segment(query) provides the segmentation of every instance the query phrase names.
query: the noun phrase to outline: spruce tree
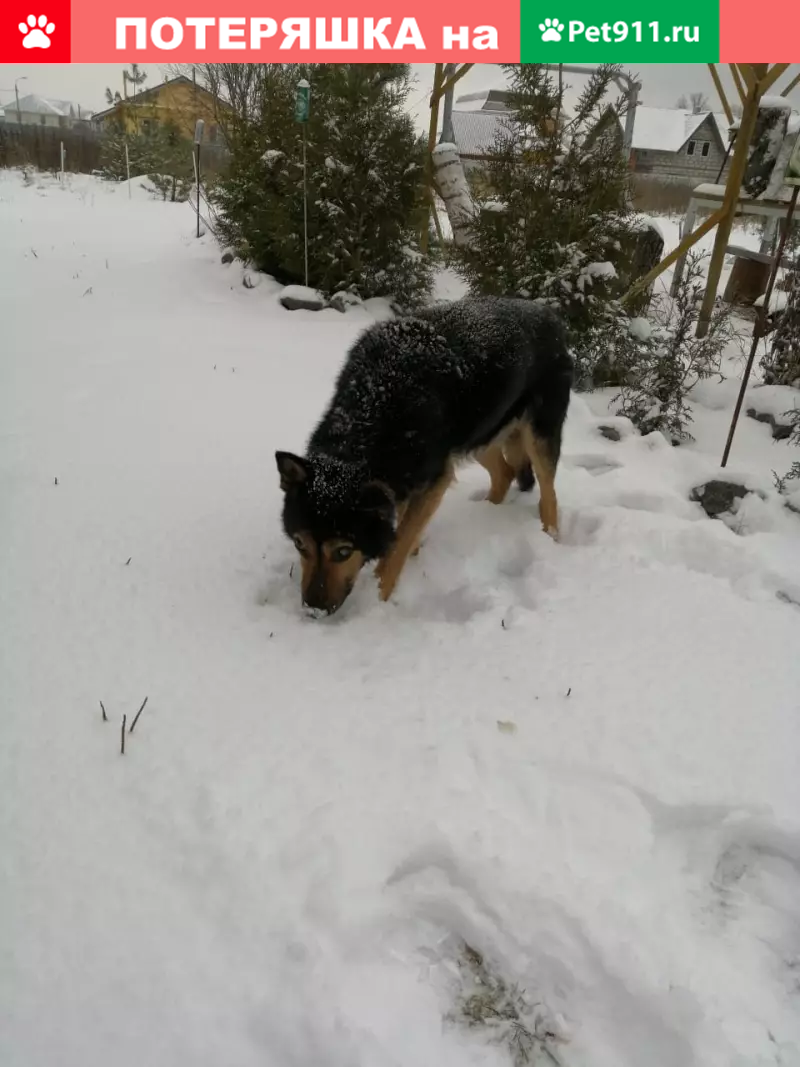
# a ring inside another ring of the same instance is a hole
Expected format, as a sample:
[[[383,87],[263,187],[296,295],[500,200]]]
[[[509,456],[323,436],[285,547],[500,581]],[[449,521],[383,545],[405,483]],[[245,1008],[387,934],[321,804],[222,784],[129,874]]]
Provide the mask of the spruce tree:
[[[788,290],[786,307],[781,314],[773,334],[769,350],[761,360],[761,365],[767,384],[780,384],[792,386],[800,386],[800,248],[799,246],[791,269],[787,274],[786,283]]]
[[[355,291],[362,297],[392,294],[400,304],[411,305],[428,291],[432,269],[416,248],[422,198],[423,146],[404,107],[409,89],[409,69],[407,64],[319,64],[302,67],[270,63],[261,70],[260,107],[234,123],[230,137],[231,161],[228,175],[219,182],[214,194],[222,238],[283,283],[304,282],[303,209],[303,127],[293,119],[297,80],[304,75],[311,84],[310,116],[306,126],[309,244],[309,283],[329,295],[342,290]]]
[[[584,338],[592,353],[598,349],[598,326],[607,320],[615,330],[620,311],[608,303],[624,287],[617,275],[624,271],[624,251],[632,239],[628,165],[621,148],[620,121],[624,103],[604,103],[619,68],[608,65],[591,74],[572,114],[566,114],[564,79],[539,65],[505,65],[511,88],[508,115],[492,146],[484,185],[479,193],[469,246],[460,254],[460,270],[475,291],[540,299],[557,306],[566,319],[581,378],[591,378],[590,351],[583,348]]]

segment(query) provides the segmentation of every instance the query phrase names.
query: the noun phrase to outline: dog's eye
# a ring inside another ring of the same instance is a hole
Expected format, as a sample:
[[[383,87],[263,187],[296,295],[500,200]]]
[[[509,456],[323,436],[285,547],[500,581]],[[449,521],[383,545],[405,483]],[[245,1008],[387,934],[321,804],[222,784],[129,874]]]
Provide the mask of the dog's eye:
[[[305,545],[301,537],[294,537],[293,539],[295,547],[301,555],[306,555],[306,550]]]
[[[333,562],[340,563],[349,559],[352,555],[354,550],[352,546],[348,545],[341,545],[332,551],[331,555],[331,559]]]

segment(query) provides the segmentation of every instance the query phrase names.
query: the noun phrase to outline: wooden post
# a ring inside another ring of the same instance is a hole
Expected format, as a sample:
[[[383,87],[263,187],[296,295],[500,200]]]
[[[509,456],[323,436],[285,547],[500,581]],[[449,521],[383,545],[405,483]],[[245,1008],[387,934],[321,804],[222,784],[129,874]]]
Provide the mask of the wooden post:
[[[709,327],[727,247],[729,240],[748,157],[748,151],[756,124],[761,89],[757,80],[748,91],[738,133],[736,139],[722,207],[722,214],[716,234],[714,247],[708,271],[704,296],[699,315],[696,333],[697,338],[705,337]]]
[[[746,97],[745,89],[738,69],[735,63],[729,64],[734,83],[741,102],[743,105]]]
[[[800,84],[800,73],[798,73],[790,82],[782,92],[780,96],[787,97],[792,90]]]
[[[714,63],[708,63],[710,73],[716,89],[728,123],[732,125],[733,119],[733,115],[720,78]]]

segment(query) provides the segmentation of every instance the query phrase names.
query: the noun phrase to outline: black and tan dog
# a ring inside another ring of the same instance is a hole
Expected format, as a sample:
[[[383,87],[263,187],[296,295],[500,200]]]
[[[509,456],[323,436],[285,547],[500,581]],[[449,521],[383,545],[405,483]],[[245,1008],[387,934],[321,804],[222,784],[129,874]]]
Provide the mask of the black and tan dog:
[[[376,559],[381,599],[390,597],[409,555],[418,550],[422,534],[453,479],[456,462],[474,456],[491,475],[490,501],[502,503],[515,476],[522,490],[532,487],[534,472],[540,488],[540,516],[545,530],[556,536],[558,521],[554,482],[574,371],[560,320],[552,310],[528,301],[498,298],[469,298],[455,303],[434,306],[413,316],[373,325],[353,344],[338,378],[330,406],[311,437],[304,457],[277,451],[276,460],[284,493],[283,526],[301,556],[303,604],[332,613],[343,604],[365,562]]]

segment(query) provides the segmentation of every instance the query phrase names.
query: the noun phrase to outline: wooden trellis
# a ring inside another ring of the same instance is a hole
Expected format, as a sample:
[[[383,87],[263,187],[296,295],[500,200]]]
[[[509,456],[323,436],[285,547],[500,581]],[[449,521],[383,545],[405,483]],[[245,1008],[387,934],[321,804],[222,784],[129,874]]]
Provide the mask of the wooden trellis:
[[[704,337],[708,331],[745,172],[750,145],[756,125],[760,102],[791,64],[763,64],[731,64],[732,75],[742,102],[742,114],[734,145],[722,206],[705,220],[696,230],[685,236],[678,246],[649,272],[634,284],[622,300],[628,301],[645,289],[659,276],[704,236],[716,227],[715,241],[708,272],[706,286],[697,326],[697,337]],[[726,115],[732,117],[732,111],[714,64],[710,64],[713,79]],[[784,98],[800,80],[800,74],[787,85],[782,94]]]

